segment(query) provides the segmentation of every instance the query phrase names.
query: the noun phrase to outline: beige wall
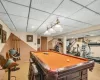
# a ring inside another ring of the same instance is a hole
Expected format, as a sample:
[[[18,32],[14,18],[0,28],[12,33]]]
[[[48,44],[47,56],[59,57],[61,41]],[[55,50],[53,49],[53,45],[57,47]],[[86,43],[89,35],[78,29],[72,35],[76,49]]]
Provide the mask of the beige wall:
[[[11,33],[10,29],[0,20],[0,23],[3,27],[3,31],[4,29],[7,33],[7,41]],[[0,53],[3,48],[5,44],[6,43],[1,43],[1,38],[0,41]]]
[[[100,57],[100,46],[95,46],[97,47],[93,46],[95,47],[91,47],[91,52],[93,52],[92,56],[96,57]]]
[[[100,57],[100,46],[91,46],[91,51],[93,52],[92,56],[96,57]],[[99,42],[100,44],[100,36],[92,36],[90,37],[85,38],[92,41],[90,42]]]
[[[98,42],[99,41],[100,43],[100,36],[93,36],[85,38],[92,41],[90,42]]]
[[[21,32],[11,32],[15,35],[27,44],[34,49],[37,50],[37,35],[33,33]],[[26,39],[26,35],[33,35],[33,42],[27,42]]]

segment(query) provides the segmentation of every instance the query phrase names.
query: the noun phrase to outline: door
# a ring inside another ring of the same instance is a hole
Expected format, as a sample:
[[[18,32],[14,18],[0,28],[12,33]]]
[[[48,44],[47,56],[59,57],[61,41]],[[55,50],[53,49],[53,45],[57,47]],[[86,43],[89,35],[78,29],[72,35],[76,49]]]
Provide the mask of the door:
[[[47,51],[47,37],[41,37],[41,51]]]

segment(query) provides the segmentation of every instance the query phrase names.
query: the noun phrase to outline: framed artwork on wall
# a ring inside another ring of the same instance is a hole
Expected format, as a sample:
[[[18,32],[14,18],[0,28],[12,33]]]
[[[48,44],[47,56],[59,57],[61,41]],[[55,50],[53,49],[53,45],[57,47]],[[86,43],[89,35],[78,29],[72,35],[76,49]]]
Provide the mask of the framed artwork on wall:
[[[33,35],[27,35],[27,42],[33,42]]]
[[[7,42],[6,41],[7,32],[4,30],[2,30],[2,38],[1,42],[3,43]]]
[[[0,39],[2,39],[2,25],[0,23]]]
[[[40,44],[40,39],[37,39],[37,44]]]

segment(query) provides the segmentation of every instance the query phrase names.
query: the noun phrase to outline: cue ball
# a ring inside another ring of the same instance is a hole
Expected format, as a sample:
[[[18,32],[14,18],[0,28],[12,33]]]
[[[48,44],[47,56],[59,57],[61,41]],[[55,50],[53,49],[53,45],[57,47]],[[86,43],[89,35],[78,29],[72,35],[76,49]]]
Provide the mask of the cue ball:
[[[67,62],[69,62],[69,59],[67,59]]]

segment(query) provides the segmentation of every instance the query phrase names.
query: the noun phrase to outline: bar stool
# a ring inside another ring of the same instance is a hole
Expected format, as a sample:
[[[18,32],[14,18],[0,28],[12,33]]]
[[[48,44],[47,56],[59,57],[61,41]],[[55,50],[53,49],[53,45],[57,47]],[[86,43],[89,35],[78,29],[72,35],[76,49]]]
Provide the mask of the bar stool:
[[[16,80],[16,77],[15,76],[11,76],[11,68],[13,68],[19,65],[11,59],[8,59],[6,63],[3,67],[3,69],[8,69],[8,80],[11,80],[11,77],[15,77],[15,80]]]
[[[3,70],[4,69],[8,69],[8,80],[12,79],[10,78],[13,77],[15,78],[15,79],[16,80],[16,79],[16,77],[14,76],[11,76],[11,68],[16,67],[14,66],[18,66],[18,64],[11,59],[6,60],[0,53],[0,64]]]

